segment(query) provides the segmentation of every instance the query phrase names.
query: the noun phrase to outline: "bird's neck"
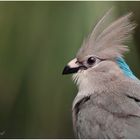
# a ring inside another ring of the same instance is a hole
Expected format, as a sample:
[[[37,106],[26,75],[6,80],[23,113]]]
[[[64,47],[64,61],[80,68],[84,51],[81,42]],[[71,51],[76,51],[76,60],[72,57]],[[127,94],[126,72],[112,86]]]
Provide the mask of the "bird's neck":
[[[85,96],[91,94],[99,93],[106,90],[111,84],[112,83],[117,80],[120,80],[121,78],[125,78],[120,75],[121,71],[116,71],[118,72],[111,70],[111,71],[107,73],[99,72],[93,72],[91,76],[91,73],[85,72],[79,73],[75,75],[74,74],[74,78],[78,87],[78,95],[83,95]]]
[[[132,79],[138,79],[136,77],[131,70],[125,61],[122,57],[118,57],[116,60],[116,62],[124,74],[128,77]]]

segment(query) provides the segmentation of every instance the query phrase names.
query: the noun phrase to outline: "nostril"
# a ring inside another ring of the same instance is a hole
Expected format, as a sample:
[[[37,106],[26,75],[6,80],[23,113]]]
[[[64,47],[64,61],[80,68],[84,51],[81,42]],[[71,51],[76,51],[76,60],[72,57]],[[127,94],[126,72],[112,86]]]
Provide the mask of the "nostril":
[[[75,63],[78,64],[82,65],[83,63],[77,60]]]

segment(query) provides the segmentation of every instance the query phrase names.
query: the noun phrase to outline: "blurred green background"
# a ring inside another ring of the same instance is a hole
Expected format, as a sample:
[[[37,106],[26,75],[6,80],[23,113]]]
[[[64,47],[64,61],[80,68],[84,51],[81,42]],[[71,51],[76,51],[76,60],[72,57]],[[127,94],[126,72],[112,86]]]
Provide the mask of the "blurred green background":
[[[74,57],[81,44],[84,37],[86,37],[91,30],[94,24],[102,17],[105,12],[113,6],[116,8],[112,18],[126,13],[130,11],[134,12],[134,19],[140,26],[140,6],[140,2],[95,2],[97,1],[89,2],[58,2],[0,2],[0,138],[74,138],[73,133],[71,115],[71,108],[72,102],[77,92],[76,86],[74,84],[71,80],[71,75],[66,76],[62,76],[62,71],[65,64]],[[140,27],[139,25],[135,30],[133,42],[128,43],[132,53],[126,54],[126,59],[131,68],[134,72],[136,76],[140,77]]]

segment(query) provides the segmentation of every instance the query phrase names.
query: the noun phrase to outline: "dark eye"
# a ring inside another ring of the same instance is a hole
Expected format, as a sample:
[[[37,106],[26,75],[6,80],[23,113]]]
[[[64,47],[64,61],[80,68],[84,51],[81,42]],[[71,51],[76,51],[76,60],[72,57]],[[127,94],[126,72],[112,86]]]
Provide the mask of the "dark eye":
[[[94,57],[90,57],[89,59],[88,57],[87,63],[90,65],[94,64],[96,60]]]

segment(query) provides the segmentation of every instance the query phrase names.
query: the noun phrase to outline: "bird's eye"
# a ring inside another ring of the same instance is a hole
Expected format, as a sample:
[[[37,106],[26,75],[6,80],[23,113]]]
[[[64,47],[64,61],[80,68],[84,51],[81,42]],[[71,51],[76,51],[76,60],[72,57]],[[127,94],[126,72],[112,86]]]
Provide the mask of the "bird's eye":
[[[87,63],[90,65],[94,64],[96,60],[94,57],[90,57],[89,59],[88,57]]]

